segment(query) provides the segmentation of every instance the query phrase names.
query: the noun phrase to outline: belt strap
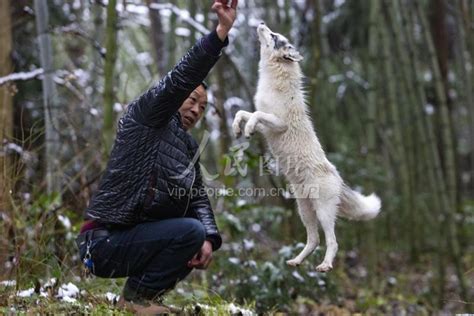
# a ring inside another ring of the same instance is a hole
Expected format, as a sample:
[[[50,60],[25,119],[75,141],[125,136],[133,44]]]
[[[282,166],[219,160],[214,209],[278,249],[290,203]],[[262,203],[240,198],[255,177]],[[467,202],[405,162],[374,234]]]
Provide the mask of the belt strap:
[[[76,239],[77,246],[79,247],[86,243],[88,242],[86,241],[92,240],[95,238],[101,237],[105,237],[110,236],[110,232],[108,230],[104,229],[100,228],[102,229],[95,229],[89,230],[79,235]]]

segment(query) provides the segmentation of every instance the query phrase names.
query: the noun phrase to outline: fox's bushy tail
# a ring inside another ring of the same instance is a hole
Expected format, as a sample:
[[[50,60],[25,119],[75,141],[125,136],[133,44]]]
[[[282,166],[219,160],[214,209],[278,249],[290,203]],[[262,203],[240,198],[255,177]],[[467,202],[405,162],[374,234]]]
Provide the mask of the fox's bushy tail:
[[[379,214],[381,207],[381,201],[379,197],[374,193],[368,196],[365,196],[358,192],[353,190],[346,185],[343,185],[343,191],[342,191],[338,214],[341,216],[351,220],[369,220],[375,218]]]

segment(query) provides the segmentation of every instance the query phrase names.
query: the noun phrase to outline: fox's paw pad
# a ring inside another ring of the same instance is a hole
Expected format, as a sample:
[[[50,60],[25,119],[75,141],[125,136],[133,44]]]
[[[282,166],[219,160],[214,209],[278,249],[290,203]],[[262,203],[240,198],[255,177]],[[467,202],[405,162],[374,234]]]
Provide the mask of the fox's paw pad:
[[[329,272],[333,268],[331,264],[323,262],[324,263],[322,263],[316,267],[316,271],[321,272]]]
[[[254,135],[255,131],[255,124],[251,122],[248,122],[245,128],[245,129],[244,133],[246,138],[249,138]]]
[[[294,259],[290,259],[292,260],[287,260],[286,263],[287,265],[295,267],[299,266],[301,263],[301,261]]]
[[[237,136],[237,138],[241,136],[242,132],[238,124],[237,126],[234,122],[233,127],[233,132],[235,136],[236,138]]]

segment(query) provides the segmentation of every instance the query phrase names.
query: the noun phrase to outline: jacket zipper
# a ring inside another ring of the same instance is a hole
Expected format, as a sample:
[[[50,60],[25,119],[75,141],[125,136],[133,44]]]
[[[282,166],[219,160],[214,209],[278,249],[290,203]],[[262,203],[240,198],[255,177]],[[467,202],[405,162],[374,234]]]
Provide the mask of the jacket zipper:
[[[184,216],[188,213],[187,212],[190,202],[192,194],[194,182],[195,182],[196,172],[195,168],[194,168],[192,184],[191,183],[190,193],[189,193],[187,202],[185,210],[182,217],[186,217]]]

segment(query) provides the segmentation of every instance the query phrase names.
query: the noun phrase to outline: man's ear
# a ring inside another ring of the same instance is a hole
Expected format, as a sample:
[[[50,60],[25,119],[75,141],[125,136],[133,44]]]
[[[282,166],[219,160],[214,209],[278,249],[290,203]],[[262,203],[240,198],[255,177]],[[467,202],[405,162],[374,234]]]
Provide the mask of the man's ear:
[[[302,60],[303,60],[303,58],[299,52],[295,50],[284,54],[283,57],[285,59],[294,62],[298,62]]]

